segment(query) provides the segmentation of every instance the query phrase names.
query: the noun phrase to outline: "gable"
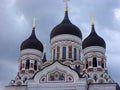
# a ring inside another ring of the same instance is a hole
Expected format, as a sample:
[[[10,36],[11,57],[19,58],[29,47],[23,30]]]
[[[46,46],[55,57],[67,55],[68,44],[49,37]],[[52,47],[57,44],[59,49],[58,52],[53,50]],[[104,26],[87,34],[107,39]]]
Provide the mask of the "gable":
[[[36,74],[33,79],[35,83],[51,83],[49,82],[54,83],[69,82],[75,82],[79,81],[80,78],[79,77],[76,71],[75,71],[69,67],[62,64],[56,61],[56,62],[47,67],[40,71],[36,73]]]

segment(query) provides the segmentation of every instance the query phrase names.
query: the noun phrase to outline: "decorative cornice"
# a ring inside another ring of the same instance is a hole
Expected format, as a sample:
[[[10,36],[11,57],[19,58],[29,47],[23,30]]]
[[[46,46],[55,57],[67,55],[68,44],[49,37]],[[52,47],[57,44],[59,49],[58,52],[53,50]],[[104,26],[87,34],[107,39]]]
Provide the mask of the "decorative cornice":
[[[83,54],[89,53],[92,52],[100,52],[104,54],[105,54],[105,49],[103,47],[97,46],[91,46],[89,47],[88,47],[84,49],[83,50]]]
[[[73,35],[61,34],[63,35],[58,35],[51,39],[51,44],[55,43],[53,42],[61,41],[65,41],[65,40],[69,41],[73,41],[81,45],[82,45],[82,40],[78,37]]]
[[[46,88],[53,89],[51,88],[55,89],[59,89],[57,88],[62,89],[71,89],[69,90],[73,89],[84,88],[86,88],[87,84],[85,77],[84,79],[81,79],[81,81],[76,83],[47,83],[43,84],[45,83],[40,84],[42,83],[38,84],[30,84],[29,83],[28,88],[44,88],[45,89]]]

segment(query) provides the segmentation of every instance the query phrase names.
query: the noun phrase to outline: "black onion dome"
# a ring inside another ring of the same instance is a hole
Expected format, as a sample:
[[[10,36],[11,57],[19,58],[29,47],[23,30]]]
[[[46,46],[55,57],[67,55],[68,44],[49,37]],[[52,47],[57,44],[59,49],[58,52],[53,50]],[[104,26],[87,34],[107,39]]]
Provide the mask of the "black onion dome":
[[[51,39],[56,36],[58,35],[65,34],[69,34],[77,36],[82,39],[82,35],[80,29],[76,26],[71,23],[68,16],[68,12],[66,10],[65,15],[65,16],[62,22],[54,28],[53,29],[51,33],[50,38]]]
[[[32,30],[31,36],[21,44],[21,50],[28,49],[36,49],[42,52],[43,52],[43,46],[41,42],[37,39],[35,34],[35,30]]]
[[[104,48],[106,48],[106,44],[104,40],[99,36],[97,34],[95,31],[94,25],[93,23],[90,35],[83,41],[82,46],[83,49],[90,46],[100,46]]]

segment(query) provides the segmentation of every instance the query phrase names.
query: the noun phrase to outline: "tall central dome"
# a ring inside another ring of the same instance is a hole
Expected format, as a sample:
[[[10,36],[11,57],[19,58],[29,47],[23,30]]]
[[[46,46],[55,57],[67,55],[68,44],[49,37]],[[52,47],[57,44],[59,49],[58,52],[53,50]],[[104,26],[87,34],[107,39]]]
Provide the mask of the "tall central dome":
[[[82,47],[82,34],[80,30],[76,25],[72,24],[70,20],[69,21],[68,12],[68,6],[66,5],[65,15],[64,18],[61,23],[54,27],[50,35],[51,49],[51,60],[59,60],[63,62],[67,60],[71,60],[73,61],[80,60],[80,54],[76,52],[81,52],[82,50],[81,51]]]
[[[69,19],[68,15],[68,11],[65,11],[65,15],[63,21],[55,27],[53,29],[51,33],[50,38],[51,39],[56,36],[59,35],[63,34],[67,34],[74,35],[82,39],[82,35],[80,29],[78,27],[71,23],[71,21]]]

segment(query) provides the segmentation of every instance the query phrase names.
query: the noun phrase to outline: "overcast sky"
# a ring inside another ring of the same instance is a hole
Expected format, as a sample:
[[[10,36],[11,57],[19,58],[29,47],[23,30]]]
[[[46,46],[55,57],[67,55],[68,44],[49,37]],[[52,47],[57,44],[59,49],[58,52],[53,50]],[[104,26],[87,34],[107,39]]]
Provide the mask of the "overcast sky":
[[[58,24],[63,20],[64,14],[65,3],[61,0],[0,0],[0,84],[1,90],[4,85],[8,85],[9,81],[13,79],[14,79],[17,74],[18,70],[20,53],[20,46],[22,42],[30,36],[32,29],[32,18],[35,17],[37,18],[36,30],[36,34],[38,38],[43,44],[46,43],[47,45],[47,57],[49,60],[49,55],[50,43],[49,45],[50,39],[50,33],[54,27]],[[89,35],[91,28],[91,20],[90,16],[95,14],[95,27],[96,31],[105,41],[107,46],[106,51],[108,72],[109,74],[113,79],[114,80],[120,84],[120,55],[120,25],[120,0],[71,0],[69,3],[69,17],[72,23],[79,27],[82,33],[83,37],[83,39],[87,37]]]

